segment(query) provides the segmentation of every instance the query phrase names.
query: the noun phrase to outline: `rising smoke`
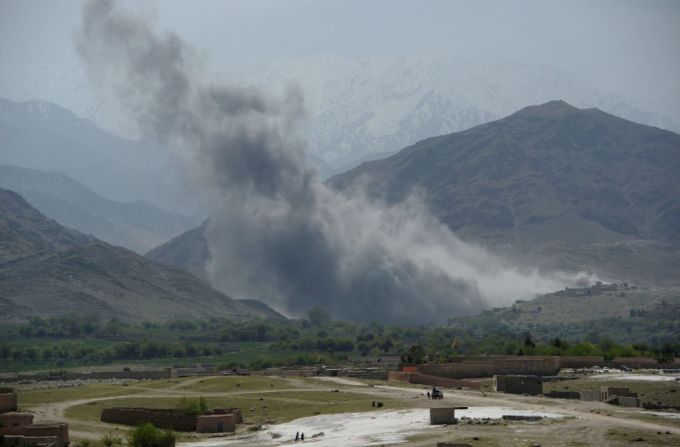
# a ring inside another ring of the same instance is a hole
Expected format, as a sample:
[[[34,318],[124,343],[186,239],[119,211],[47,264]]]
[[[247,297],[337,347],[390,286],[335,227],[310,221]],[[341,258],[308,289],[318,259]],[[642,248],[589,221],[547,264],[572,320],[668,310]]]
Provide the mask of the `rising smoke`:
[[[158,34],[146,21],[122,9],[117,2],[107,0],[91,2],[84,7],[82,29],[77,40],[78,50],[94,79],[110,85],[134,115],[144,133],[177,151],[194,183],[198,182],[206,190],[218,190],[206,234],[211,254],[209,270],[213,285],[232,296],[259,298],[292,315],[300,315],[316,305],[342,318],[399,322],[426,322],[469,313],[560,287],[559,282],[531,273],[521,273],[479,248],[463,242],[428,213],[417,195],[398,205],[379,204],[360,195],[350,197],[336,193],[321,183],[315,171],[306,164],[302,140],[296,131],[304,116],[302,91],[292,87],[277,99],[252,89],[204,82],[194,51],[175,34]]]

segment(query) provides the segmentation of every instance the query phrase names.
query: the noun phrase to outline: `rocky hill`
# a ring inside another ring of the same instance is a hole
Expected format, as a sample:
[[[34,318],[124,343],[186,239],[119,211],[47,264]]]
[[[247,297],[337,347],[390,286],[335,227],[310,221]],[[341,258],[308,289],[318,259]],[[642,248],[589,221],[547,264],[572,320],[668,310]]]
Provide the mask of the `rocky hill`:
[[[29,205],[20,195],[12,191],[0,189],[0,204],[2,208],[0,215],[0,265],[23,258],[43,253],[54,253],[63,251],[90,242],[92,238],[78,232],[63,227],[56,222],[46,218],[40,213]]]
[[[0,268],[0,314],[4,320],[24,319],[34,316],[48,317],[61,314],[76,313],[81,315],[96,314],[107,317],[114,316],[132,320],[160,320],[178,318],[186,319],[212,317],[245,318],[262,317],[269,318],[277,314],[259,302],[240,301],[229,298],[187,272],[154,261],[123,248],[113,246],[64,227],[45,217],[14,192],[0,189],[0,240],[3,246]]]
[[[181,268],[191,273],[199,278],[207,280],[206,263],[210,255],[207,242],[204,236],[204,232],[207,224],[205,221],[202,225],[191,230],[187,231],[147,252],[146,256],[156,261]]]
[[[141,201],[126,203],[107,199],[64,174],[57,172],[46,172],[12,166],[0,165],[0,187],[18,192],[34,207],[42,213],[65,226],[89,234],[114,245],[122,246],[139,253],[143,253],[174,236],[191,227],[191,221],[182,215],[162,210],[149,203]]]
[[[578,109],[562,101],[553,101],[537,106],[528,107],[505,118],[460,132],[424,140],[386,159],[369,162],[329,180],[329,184],[350,194],[357,188],[366,189],[371,196],[393,202],[399,201],[415,190],[420,190],[434,214],[459,235],[531,265],[572,270],[588,269],[606,278],[657,283],[677,283],[680,279],[680,205],[680,135],[653,127],[637,124],[595,109]]]
[[[364,163],[360,167],[329,179],[328,184],[351,195],[357,188],[365,189],[374,197],[396,203],[415,190],[421,191],[434,214],[464,239],[479,243],[520,263],[549,270],[590,271],[604,278],[650,285],[678,285],[680,281],[680,185],[677,174],[680,170],[680,136],[671,132],[630,122],[595,109],[579,109],[561,101],[553,101],[542,105],[528,107],[506,118],[460,132],[424,140],[388,158]],[[199,274],[203,272],[208,253],[202,229],[196,228],[149,252],[152,258]]]

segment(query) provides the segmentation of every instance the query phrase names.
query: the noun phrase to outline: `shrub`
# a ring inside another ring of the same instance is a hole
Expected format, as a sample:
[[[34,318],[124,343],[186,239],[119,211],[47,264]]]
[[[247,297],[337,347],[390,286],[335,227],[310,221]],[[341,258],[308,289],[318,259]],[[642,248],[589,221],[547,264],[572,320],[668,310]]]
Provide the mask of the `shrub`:
[[[150,423],[145,423],[131,430],[128,435],[128,443],[130,447],[172,447],[175,443],[175,437],[171,432],[160,430]]]
[[[101,444],[105,447],[121,446],[122,444],[122,439],[113,435],[109,433],[105,435],[100,439]]]

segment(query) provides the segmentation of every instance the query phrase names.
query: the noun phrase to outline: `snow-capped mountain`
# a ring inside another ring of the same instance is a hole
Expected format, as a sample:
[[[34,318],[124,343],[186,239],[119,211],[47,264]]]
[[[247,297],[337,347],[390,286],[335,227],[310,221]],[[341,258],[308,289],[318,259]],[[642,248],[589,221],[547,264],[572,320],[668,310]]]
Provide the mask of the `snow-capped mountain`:
[[[593,107],[641,123],[676,131],[680,131],[680,115],[670,117],[651,111],[624,96],[600,91],[574,74],[549,67],[521,63],[487,55],[460,57],[436,55],[348,58],[327,52],[305,57],[281,59],[262,66],[239,69],[232,67],[218,70],[210,77],[259,87],[279,95],[287,84],[298,83],[305,95],[307,115],[303,121],[303,129],[311,159],[315,165],[327,164],[335,173],[354,165],[359,161],[382,157],[422,139],[464,129],[505,116],[527,105],[561,99],[579,107]],[[7,67],[0,71],[0,95],[17,100],[44,99],[64,106],[104,128],[126,137],[136,137],[136,125],[113,99],[100,97],[81,71],[75,70],[64,72],[53,66]]]
[[[529,104],[536,104],[555,99],[562,99],[579,107],[594,107],[637,122],[677,131],[680,124],[667,117],[645,111],[620,96],[600,92],[573,74],[547,67],[519,63],[482,55],[460,58],[435,55],[423,55],[399,58],[374,57],[354,59],[324,53],[308,57],[280,60],[263,67],[256,67],[236,75],[228,76],[278,93],[288,83],[299,83],[305,94],[308,116],[305,123],[310,153],[336,168],[361,159],[374,158],[372,154],[391,153],[422,139],[465,129],[507,115]]]

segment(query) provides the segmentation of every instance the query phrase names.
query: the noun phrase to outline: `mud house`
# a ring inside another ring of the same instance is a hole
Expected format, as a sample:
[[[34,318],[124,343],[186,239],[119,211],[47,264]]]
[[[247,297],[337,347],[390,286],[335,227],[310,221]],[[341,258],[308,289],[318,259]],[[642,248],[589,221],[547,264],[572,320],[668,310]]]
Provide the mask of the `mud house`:
[[[640,404],[637,393],[633,393],[627,388],[622,387],[602,386],[600,389],[600,402],[627,407],[639,407]]]
[[[463,410],[469,407],[439,407],[437,408],[430,408],[430,425],[450,425],[458,423],[455,417],[455,410]]]
[[[65,447],[69,444],[68,427],[67,423],[33,424],[33,414],[30,413],[18,412],[17,401],[17,396],[12,388],[0,388],[0,436],[4,445],[12,447]]]

